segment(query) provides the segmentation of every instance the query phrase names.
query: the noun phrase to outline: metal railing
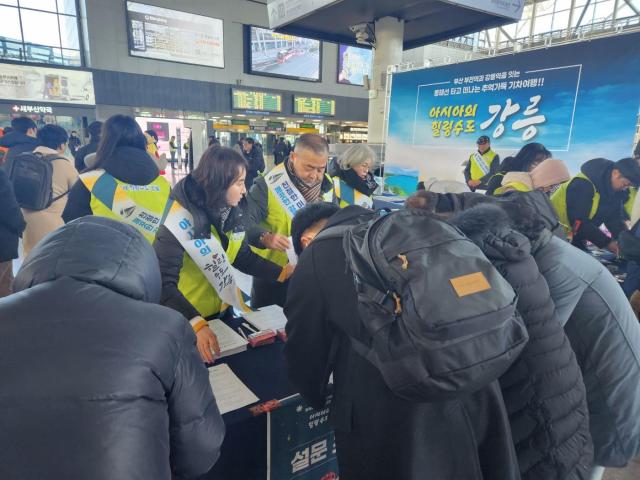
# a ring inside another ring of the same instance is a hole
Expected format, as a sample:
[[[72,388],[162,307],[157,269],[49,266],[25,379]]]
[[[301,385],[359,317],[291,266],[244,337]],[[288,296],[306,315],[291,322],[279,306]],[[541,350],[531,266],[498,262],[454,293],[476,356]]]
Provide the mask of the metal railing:
[[[478,39],[477,44],[472,36],[459,37],[438,43],[438,45],[489,55],[499,52],[530,48],[542,45],[606,34],[615,31],[623,31],[640,25],[640,16],[635,15],[614,20],[607,20],[577,27],[568,28],[555,30],[530,36],[521,37],[511,40],[504,40],[493,46],[488,46],[488,42],[484,39]]]
[[[7,60],[58,65],[81,66],[81,62],[78,54],[78,58],[64,56],[60,48],[31,44],[13,41],[0,36],[0,60]]]

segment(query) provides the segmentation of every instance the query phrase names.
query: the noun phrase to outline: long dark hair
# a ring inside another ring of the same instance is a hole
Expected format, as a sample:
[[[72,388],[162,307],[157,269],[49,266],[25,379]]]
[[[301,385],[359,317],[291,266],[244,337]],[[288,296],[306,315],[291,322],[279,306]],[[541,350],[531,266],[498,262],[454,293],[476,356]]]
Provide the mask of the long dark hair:
[[[227,206],[226,199],[226,193],[229,188],[237,179],[242,169],[247,170],[247,163],[243,156],[233,149],[216,145],[214,145],[205,150],[196,169],[195,168],[191,175],[200,187],[204,190],[206,197],[206,205],[209,210],[213,212],[219,209]]]
[[[113,154],[116,148],[125,146],[142,149],[146,151],[146,139],[140,127],[133,117],[119,114],[111,117],[103,124],[100,142],[96,154],[96,169],[101,168],[104,164]]]
[[[552,156],[551,152],[542,144],[533,142],[523,146],[515,156],[509,156],[503,159],[500,166],[500,173],[517,172],[526,172],[530,171],[532,166],[538,164]]]

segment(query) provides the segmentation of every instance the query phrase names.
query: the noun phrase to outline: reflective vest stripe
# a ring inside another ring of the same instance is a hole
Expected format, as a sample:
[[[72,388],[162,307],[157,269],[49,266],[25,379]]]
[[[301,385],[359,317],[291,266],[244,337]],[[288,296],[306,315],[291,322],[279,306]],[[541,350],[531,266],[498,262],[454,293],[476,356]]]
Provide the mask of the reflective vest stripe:
[[[357,205],[366,208],[373,209],[373,202],[372,198],[355,189],[342,180],[339,176],[333,177],[334,193],[335,197],[338,201],[340,208],[344,208],[351,205]]]
[[[629,219],[633,218],[632,217],[632,213],[634,204],[637,196],[638,190],[637,188],[632,187],[628,189],[628,198],[624,205],[624,209]]]
[[[284,207],[271,188],[267,188],[267,216],[265,220],[260,223],[261,227],[270,232],[280,234],[286,237],[291,237],[291,226],[292,218],[289,213]],[[251,247],[256,254],[282,267],[288,264],[288,258],[286,252],[280,252],[280,251]],[[333,187],[327,192],[323,193],[323,201],[332,203],[334,194]],[[273,169],[280,168],[284,169],[284,164],[281,164]],[[330,181],[332,179],[325,174],[325,177]],[[265,180],[271,174],[266,174]]]
[[[274,198],[278,201],[285,212],[292,218],[301,209],[306,205],[306,201],[289,176],[284,163],[277,166],[264,177],[269,191],[274,194]]]
[[[491,150],[489,150],[482,155],[478,152],[476,152],[470,156],[469,160],[470,164],[470,176],[472,180],[479,180],[488,174],[490,171],[491,166],[496,156],[496,154]]]
[[[510,191],[529,192],[533,190],[527,185],[521,182],[514,181],[503,185],[499,188],[494,191],[494,195],[498,196]]]
[[[121,182],[103,170],[98,170],[85,173],[79,177],[91,194],[91,210],[94,215],[115,219],[136,228],[149,242],[153,242],[158,229],[165,219],[171,205],[170,196],[170,185],[163,177],[159,176],[150,184],[142,186],[132,185]]]
[[[567,203],[567,191],[569,186],[576,178],[580,178],[589,182],[593,189],[594,194],[593,195],[591,209],[588,217],[590,220],[594,218],[598,210],[600,201],[600,195],[592,181],[585,175],[580,173],[562,185],[551,195],[551,202],[558,216],[559,221],[563,226],[567,235],[569,238],[574,234],[573,227],[570,223],[568,216]]]

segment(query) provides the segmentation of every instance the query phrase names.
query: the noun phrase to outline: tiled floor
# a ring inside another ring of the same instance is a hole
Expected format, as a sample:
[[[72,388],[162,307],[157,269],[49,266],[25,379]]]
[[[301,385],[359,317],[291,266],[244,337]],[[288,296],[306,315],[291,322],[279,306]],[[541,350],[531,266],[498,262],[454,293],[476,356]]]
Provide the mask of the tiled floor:
[[[626,469],[607,469],[604,476],[604,480],[640,480],[640,458],[639,458],[629,464]]]

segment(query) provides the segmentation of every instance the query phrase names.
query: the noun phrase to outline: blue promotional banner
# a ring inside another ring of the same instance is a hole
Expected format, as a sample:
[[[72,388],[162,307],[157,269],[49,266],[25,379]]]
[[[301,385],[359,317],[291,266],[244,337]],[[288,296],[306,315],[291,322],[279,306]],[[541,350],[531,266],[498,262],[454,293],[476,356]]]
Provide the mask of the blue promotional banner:
[[[329,406],[322,410],[315,410],[307,405],[298,394],[287,399],[282,400],[280,408],[268,412],[268,444],[269,480],[335,480],[339,479],[334,433],[329,424]]]
[[[524,145],[531,142],[543,143],[555,157],[565,161],[572,172],[577,172],[582,163],[592,158],[603,157],[615,160],[631,155],[640,104],[640,34],[635,33],[577,43],[434,68],[394,74],[391,95],[385,172],[387,186],[396,193],[405,195],[414,191],[418,179],[462,180],[463,164],[476,149],[475,143],[479,136],[486,135],[491,139],[492,149],[503,158],[514,154]]]

